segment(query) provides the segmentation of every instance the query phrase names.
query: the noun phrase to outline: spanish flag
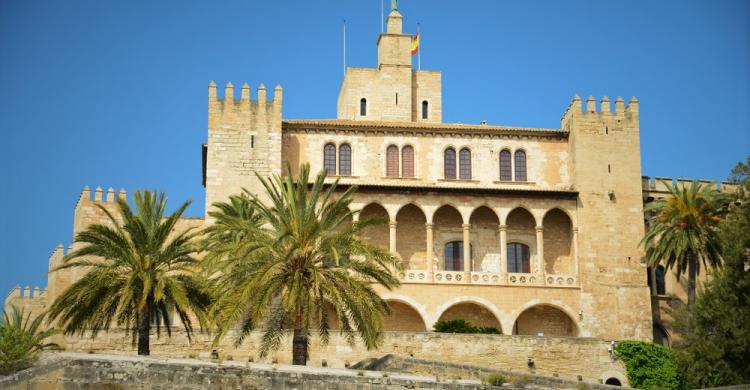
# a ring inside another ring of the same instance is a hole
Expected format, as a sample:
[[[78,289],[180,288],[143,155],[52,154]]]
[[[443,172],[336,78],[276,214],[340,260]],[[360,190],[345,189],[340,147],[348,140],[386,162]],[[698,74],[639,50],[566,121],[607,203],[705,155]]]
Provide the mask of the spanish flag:
[[[418,54],[419,50],[419,32],[417,32],[415,36],[412,39],[411,50],[411,54],[414,55]]]

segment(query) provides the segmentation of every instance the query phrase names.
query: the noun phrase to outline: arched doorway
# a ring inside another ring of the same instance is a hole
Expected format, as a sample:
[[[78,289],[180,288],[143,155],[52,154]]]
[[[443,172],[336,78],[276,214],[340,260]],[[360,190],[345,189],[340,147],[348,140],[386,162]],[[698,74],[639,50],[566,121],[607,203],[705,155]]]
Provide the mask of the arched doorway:
[[[377,246],[386,250],[389,250],[389,242],[390,238],[389,233],[389,225],[388,227],[389,217],[385,208],[379,204],[375,203],[370,203],[361,210],[359,219],[362,221],[375,219],[383,223],[373,226],[372,226],[364,231],[363,238],[369,244]]]
[[[621,381],[618,379],[613,377],[609,377],[604,383],[604,384],[614,386],[622,386]]]
[[[473,211],[470,217],[470,223],[471,227],[470,236],[473,258],[475,263],[473,266],[474,271],[491,272],[500,272],[500,262],[499,231],[498,233],[499,220],[495,212],[485,206],[481,206]]]
[[[418,311],[408,304],[400,301],[392,300],[387,301],[391,313],[384,316],[384,331],[391,331],[425,332],[427,329],[424,321]]]
[[[572,251],[572,223],[568,215],[559,209],[555,208],[547,212],[543,220],[543,225],[544,229],[543,236],[545,273],[572,274],[574,270]]]
[[[463,256],[463,230],[462,228],[463,220],[459,212],[453,206],[446,205],[439,208],[435,213],[433,218],[434,250],[440,258],[439,270],[463,270],[464,259]],[[457,265],[461,267],[456,269]]]
[[[549,305],[535,305],[523,311],[516,320],[514,326],[513,334],[520,335],[544,336],[563,337],[561,336],[575,337],[578,333],[577,326],[572,318],[559,308]]]
[[[413,204],[408,204],[400,209],[396,216],[397,228],[397,235],[396,248],[398,253],[402,258],[406,269],[427,269],[427,257],[425,252],[426,242],[426,218],[422,210]]]
[[[657,323],[653,323],[653,341],[654,343],[666,346],[670,346],[669,338],[668,334],[662,325]]]
[[[449,321],[459,319],[465,320],[471,323],[472,325],[482,327],[493,327],[502,333],[502,330],[500,322],[492,312],[487,308],[474,302],[461,302],[451,306],[443,312],[439,318],[439,321]]]
[[[535,272],[536,246],[536,241],[535,220],[532,214],[524,208],[518,207],[510,212],[506,218],[507,234],[507,247],[505,248],[507,261],[506,268],[509,272]]]

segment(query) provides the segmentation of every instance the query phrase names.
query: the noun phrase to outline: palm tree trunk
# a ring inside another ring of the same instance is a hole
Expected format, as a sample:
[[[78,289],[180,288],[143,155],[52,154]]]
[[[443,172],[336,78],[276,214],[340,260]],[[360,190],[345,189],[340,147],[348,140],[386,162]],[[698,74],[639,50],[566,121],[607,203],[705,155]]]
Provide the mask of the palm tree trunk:
[[[298,314],[295,321],[293,339],[293,365],[306,365],[308,343],[307,342],[307,335],[303,328],[302,319],[302,315]]]
[[[140,314],[138,318],[138,355],[150,355],[149,335],[150,331],[150,312],[146,307]]]
[[[695,302],[696,296],[696,286],[697,264],[697,257],[691,254],[688,257],[688,308],[691,310]]]

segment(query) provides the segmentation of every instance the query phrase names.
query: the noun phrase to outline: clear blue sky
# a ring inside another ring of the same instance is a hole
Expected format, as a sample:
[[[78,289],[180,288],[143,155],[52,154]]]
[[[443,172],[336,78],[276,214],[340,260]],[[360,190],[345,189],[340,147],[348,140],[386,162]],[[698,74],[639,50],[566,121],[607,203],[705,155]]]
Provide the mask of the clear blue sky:
[[[191,215],[203,215],[200,146],[206,139],[207,82],[259,85],[284,85],[284,118],[335,118],[336,100],[342,74],[342,19],[347,19],[347,63],[352,66],[375,66],[381,0],[269,1],[198,2],[194,1],[0,1],[0,130],[2,134],[2,188],[0,192],[0,300],[15,283],[45,286],[49,252],[60,242],[67,247],[72,239],[73,208],[82,187],[151,188],[166,191],[173,205],[192,198]],[[422,68],[442,70],[444,121],[546,127],[559,127],[559,118],[574,94],[628,98],[634,95],[640,99],[643,174],[721,179],[750,153],[750,1],[464,1],[400,0],[405,31],[412,33],[421,22]]]

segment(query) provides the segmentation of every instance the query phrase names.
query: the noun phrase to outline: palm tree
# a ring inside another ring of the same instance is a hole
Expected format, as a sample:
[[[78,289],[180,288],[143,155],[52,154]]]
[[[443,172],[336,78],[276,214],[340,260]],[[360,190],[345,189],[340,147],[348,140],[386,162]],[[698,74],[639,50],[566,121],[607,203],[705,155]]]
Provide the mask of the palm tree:
[[[55,329],[40,329],[45,313],[38,315],[32,320],[30,313],[24,317],[24,310],[11,305],[11,312],[3,311],[3,316],[0,320],[0,375],[7,374],[30,366],[36,359],[40,351],[60,349],[57,344],[45,340],[59,332]]]
[[[692,307],[695,301],[696,277],[700,272],[700,266],[716,268],[721,265],[721,244],[717,228],[721,214],[728,202],[728,198],[716,190],[695,181],[689,186],[680,187],[668,185],[670,189],[670,196],[653,202],[645,206],[649,227],[640,244],[646,248],[646,258],[649,266],[654,267],[662,263],[668,268],[676,267],[676,272],[678,277],[684,274],[687,269],[688,276],[688,306]]]
[[[139,355],[149,355],[149,333],[155,321],[158,337],[163,321],[167,334],[171,336],[172,311],[178,315],[190,340],[193,329],[190,313],[194,314],[203,327],[205,311],[210,303],[209,298],[195,272],[199,263],[192,255],[196,250],[192,228],[176,233],[175,226],[190,202],[186,202],[170,215],[165,217],[166,199],[163,193],[135,191],[135,214],[124,199],[117,199],[119,215],[115,216],[102,206],[98,205],[108,218],[108,224],[93,224],[75,236],[75,242],[82,246],[66,255],[62,265],[52,271],[73,268],[85,268],[87,273],[67,289],[55,300],[50,309],[51,320],[59,319],[65,334],[83,334],[88,330],[94,338],[100,330],[108,331],[113,321],[129,330],[135,325],[137,332],[132,332],[133,344],[137,341]]]
[[[368,348],[376,348],[382,340],[383,314],[388,313],[388,306],[374,290],[374,283],[389,289],[399,286],[399,281],[393,272],[401,268],[397,258],[384,250],[365,243],[361,238],[363,230],[377,222],[351,222],[358,211],[349,210],[355,187],[337,193],[337,181],[326,188],[324,171],[313,182],[309,182],[310,166],[303,165],[296,182],[291,175],[259,178],[265,189],[264,202],[259,195],[246,193],[251,207],[261,219],[253,229],[246,223],[247,231],[231,246],[231,250],[221,254],[213,269],[216,301],[210,313],[219,326],[214,342],[218,343],[233,326],[240,325],[234,344],[239,345],[252,329],[263,328],[259,356],[266,357],[269,351],[278,349],[287,329],[293,328],[293,364],[306,365],[309,337],[316,329],[323,343],[328,343],[330,332],[329,321],[338,320],[341,332],[353,344],[358,334]],[[219,212],[212,214],[217,218],[226,213],[226,205],[218,204]],[[209,235],[209,243],[216,238]]]

